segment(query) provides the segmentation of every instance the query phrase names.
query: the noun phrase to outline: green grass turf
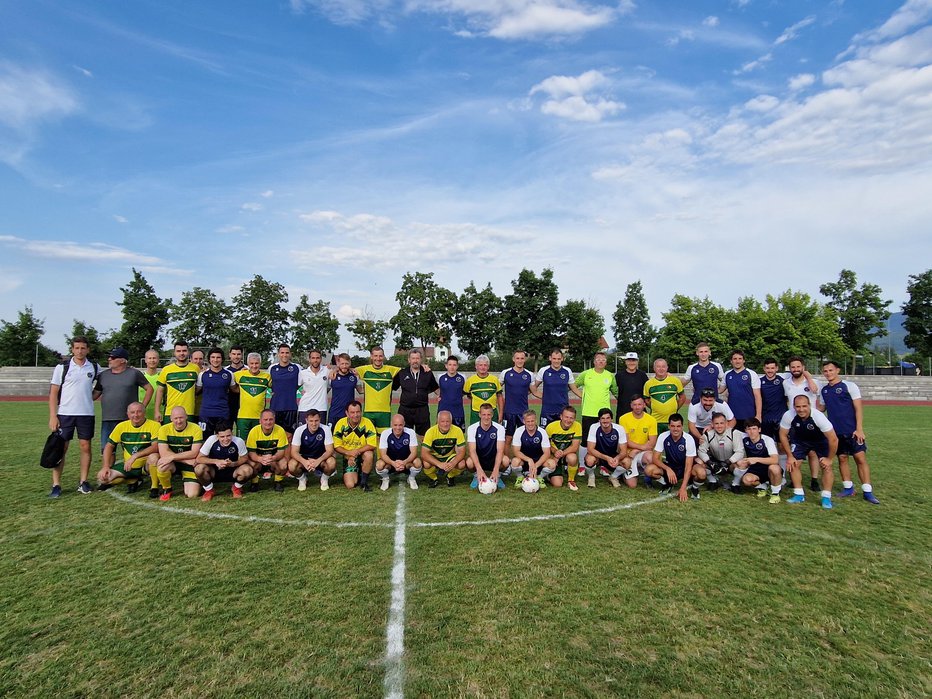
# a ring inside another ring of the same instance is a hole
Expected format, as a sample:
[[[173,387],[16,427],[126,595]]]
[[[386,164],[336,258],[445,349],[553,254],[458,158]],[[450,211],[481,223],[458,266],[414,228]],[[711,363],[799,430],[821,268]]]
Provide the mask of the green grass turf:
[[[929,510],[928,454],[919,430],[932,419],[932,408],[867,407],[867,430],[879,508],[853,498],[824,513],[812,497],[800,508],[719,492],[682,504],[671,500],[591,516],[479,526],[429,527],[423,524],[575,512],[653,499],[657,493],[610,489],[603,478],[595,491],[546,490],[531,497],[512,488],[485,499],[465,486],[407,492],[406,692],[407,696],[915,697],[932,695]],[[175,497],[170,506],[192,512],[242,514],[294,522],[281,524],[210,519],[162,511],[140,492],[127,502],[102,493],[74,494],[77,470],[73,456],[64,474],[65,494],[59,501],[47,501],[48,474],[36,465],[45,434],[46,408],[42,404],[0,403],[4,437],[0,443],[0,598],[5,614],[0,630],[0,695],[70,697],[381,696],[393,528],[308,525],[307,520],[393,524],[398,492],[296,491],[292,484],[282,497],[267,490],[233,503],[225,485],[211,504]]]

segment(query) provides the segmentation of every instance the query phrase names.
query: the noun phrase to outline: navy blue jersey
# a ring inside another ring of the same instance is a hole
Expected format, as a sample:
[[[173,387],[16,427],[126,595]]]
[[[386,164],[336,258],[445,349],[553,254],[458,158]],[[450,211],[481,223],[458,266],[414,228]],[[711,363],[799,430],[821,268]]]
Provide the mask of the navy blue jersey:
[[[512,368],[502,372],[500,376],[500,382],[503,386],[505,399],[504,404],[504,416],[521,415],[528,410],[528,398],[533,379],[531,372],[525,369],[520,372],[516,371]]]
[[[663,434],[654,451],[662,451],[666,465],[675,471],[681,474],[685,471],[688,456],[696,456],[695,440],[689,435],[684,432],[678,440],[674,440],[671,434],[668,432]]]
[[[596,451],[611,457],[616,456],[619,450],[619,445],[627,443],[626,436],[624,430],[618,425],[613,423],[609,431],[606,433],[598,422],[590,427],[590,430],[587,436],[587,442],[594,442]]]
[[[564,366],[556,370],[549,366],[541,370],[538,374],[538,380],[542,382],[543,395],[541,416],[558,415],[569,402],[569,383],[573,378],[572,372]]]
[[[498,442],[505,439],[505,430],[502,425],[493,421],[487,429],[483,429],[480,422],[471,424],[467,431],[467,442],[475,444],[476,452],[481,464],[484,468],[493,464],[497,453]]]
[[[299,444],[299,454],[306,459],[318,459],[325,453],[327,444],[332,444],[332,436],[328,435],[328,428],[324,425],[320,425],[316,431],[312,432],[308,429],[306,425],[301,425],[292,438],[292,444]]]
[[[445,372],[438,380],[440,392],[440,399],[438,405],[438,412],[444,410],[449,411],[453,417],[454,423],[458,420],[465,420],[465,416],[463,404],[465,377],[458,373],[451,377]]]
[[[416,447],[417,443],[417,438],[413,431],[409,428],[405,428],[400,436],[396,436],[392,430],[387,430],[383,431],[380,437],[380,450],[383,456],[388,459],[393,461],[397,460],[404,461],[410,456],[412,450],[412,446]]]
[[[861,394],[856,384],[848,381],[840,381],[835,384],[822,387],[821,392],[822,400],[829,418],[836,431],[840,435],[851,436],[857,428],[856,415],[853,400],[861,398]]]
[[[330,409],[328,413],[328,418],[331,423],[335,425],[338,420],[346,416],[346,409],[350,402],[355,401],[356,389],[359,379],[355,374],[350,373],[343,375],[337,373],[330,382],[331,394],[331,400]]]
[[[717,401],[719,396],[719,382],[723,379],[723,370],[720,364],[716,362],[711,362],[704,367],[697,363],[689,365],[687,378],[692,382],[693,392],[691,400],[692,405],[698,403],[703,389],[713,389]]]
[[[827,439],[824,433],[833,429],[825,415],[818,411],[813,411],[810,416],[804,419],[800,417],[791,409],[784,416],[780,423],[781,428],[788,430],[788,436],[791,444],[805,447],[809,450],[821,451],[827,448]]]
[[[778,422],[786,411],[788,407],[785,391],[783,385],[785,378],[782,374],[776,374],[772,380],[763,375],[760,377],[761,385],[762,411],[762,421],[767,422]]]
[[[777,454],[776,445],[771,446],[772,440],[763,435],[757,442],[752,442],[750,438],[746,436],[742,440],[745,452],[746,458],[765,458]]]
[[[745,420],[756,416],[756,408],[753,390],[760,387],[760,382],[755,372],[745,369],[739,372],[733,369],[725,373],[725,382],[728,393],[728,404],[737,419]]]
[[[299,384],[299,378],[301,367],[290,362],[286,367],[276,363],[270,367],[272,396],[269,408],[275,411],[292,411],[297,409],[297,392]]]
[[[220,460],[227,460],[234,462],[247,454],[246,446],[244,441],[238,437],[234,437],[229,445],[225,447],[220,443],[219,438],[215,435],[211,435],[205,440],[198,453],[211,459]]]
[[[512,447],[519,447],[522,454],[531,458],[536,462],[542,457],[544,448],[549,448],[550,445],[549,438],[545,431],[538,428],[531,434],[527,432],[526,428],[522,425],[515,433],[512,440]]]
[[[217,372],[209,369],[200,374],[198,382],[202,388],[200,418],[230,418],[229,390],[232,383],[233,373],[225,368]]]

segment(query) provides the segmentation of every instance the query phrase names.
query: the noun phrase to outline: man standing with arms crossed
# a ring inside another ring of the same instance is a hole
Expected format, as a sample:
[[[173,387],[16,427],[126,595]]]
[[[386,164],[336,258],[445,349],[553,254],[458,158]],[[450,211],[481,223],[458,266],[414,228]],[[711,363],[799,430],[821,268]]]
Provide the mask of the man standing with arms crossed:
[[[86,337],[80,336],[72,338],[72,357],[55,367],[51,381],[49,397],[49,429],[53,432],[58,430],[65,441],[65,450],[60,466],[52,469],[52,487],[49,493],[50,498],[61,497],[61,478],[69,445],[76,431],[80,450],[80,473],[77,491],[82,494],[88,494],[93,491],[88,482],[91,459],[91,442],[95,429],[95,414],[93,402],[93,387],[101,367],[87,359],[89,345]]]
[[[392,386],[393,390],[400,390],[399,408],[398,413],[404,417],[406,425],[413,428],[418,436],[422,438],[430,428],[429,395],[438,390],[439,386],[432,372],[421,365],[422,355],[420,350],[413,349],[408,352],[409,366],[398,371],[393,378]]]
[[[133,367],[128,366],[128,352],[121,347],[115,347],[108,355],[108,368],[99,373],[94,392],[94,397],[100,397],[101,409],[101,452],[107,446],[110,433],[119,423],[125,421],[129,405],[135,402],[140,390],[144,391],[143,406],[148,405],[153,395],[153,389],[142,373]]]
[[[576,379],[577,387],[582,391],[581,420],[582,434],[587,437],[591,428],[600,421],[599,416],[602,410],[607,408],[611,413],[611,395],[618,396],[617,382],[613,374],[606,370],[607,358],[605,352],[599,351],[594,354],[593,368],[581,372]],[[590,478],[593,488],[595,482]]]
[[[329,369],[322,366],[322,354],[319,350],[311,349],[308,355],[309,366],[299,373],[299,384],[302,391],[302,395],[298,408],[298,425],[305,424],[307,414],[311,410],[316,410],[322,424],[328,424],[328,410],[327,393],[329,389]]]

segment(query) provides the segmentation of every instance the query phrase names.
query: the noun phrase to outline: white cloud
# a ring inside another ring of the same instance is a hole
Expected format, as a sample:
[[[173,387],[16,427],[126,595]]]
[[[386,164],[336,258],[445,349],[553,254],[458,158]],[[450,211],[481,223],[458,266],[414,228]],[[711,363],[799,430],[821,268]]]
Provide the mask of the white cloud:
[[[719,18],[716,16],[708,16],[703,20],[702,24],[707,27],[714,28],[719,26],[720,22]]]
[[[794,39],[799,35],[800,30],[811,25],[815,22],[815,16],[809,16],[785,29],[781,35],[774,41],[774,46],[778,46]]]
[[[19,272],[13,269],[0,267],[0,293],[6,293],[14,291],[23,285],[23,279]]]
[[[74,69],[86,77],[91,78],[93,77],[93,73],[90,70],[77,65],[71,65]]]
[[[743,64],[739,70],[733,71],[737,74],[747,73],[756,70],[772,60],[773,55],[770,51],[757,59]]]
[[[254,202],[246,202],[241,205],[241,210],[246,211],[253,212],[257,212],[263,209],[262,204]]]
[[[590,70],[578,76],[552,76],[532,87],[528,97],[541,93],[549,97],[540,106],[542,113],[578,121],[597,122],[608,116],[616,114],[625,109],[625,105],[598,93],[599,89],[610,85],[609,79],[598,70]]]
[[[932,0],[907,0],[885,23],[876,29],[866,32],[855,37],[855,42],[877,42],[897,37],[916,27],[928,22],[932,15]]]
[[[351,322],[356,319],[362,317],[363,313],[362,309],[353,306],[349,304],[343,304],[335,311],[335,317],[343,323]]]
[[[243,226],[235,225],[225,225],[215,229],[215,232],[223,234],[238,233],[245,231],[245,229]]]
[[[754,112],[768,112],[777,108],[780,104],[780,100],[774,96],[768,95],[759,95],[746,102],[744,106],[748,110]]]
[[[0,243],[7,245],[34,256],[46,258],[87,262],[117,262],[140,266],[145,265],[160,266],[166,264],[160,258],[103,243],[41,240],[29,240],[7,235],[0,235]]]
[[[127,224],[129,221],[126,217],[119,215],[115,214],[114,213],[113,218],[117,223],[123,224]]]
[[[816,80],[815,76],[811,74],[799,74],[789,79],[788,86],[791,91],[798,91],[812,86]]]
[[[270,189],[262,192],[261,192],[260,196],[264,198],[270,198],[274,196],[274,191]]]
[[[48,72],[40,69],[27,69],[8,62],[0,62],[0,121],[16,129],[24,130],[33,126],[39,122],[59,119],[76,111],[79,106],[77,98],[71,89]]]

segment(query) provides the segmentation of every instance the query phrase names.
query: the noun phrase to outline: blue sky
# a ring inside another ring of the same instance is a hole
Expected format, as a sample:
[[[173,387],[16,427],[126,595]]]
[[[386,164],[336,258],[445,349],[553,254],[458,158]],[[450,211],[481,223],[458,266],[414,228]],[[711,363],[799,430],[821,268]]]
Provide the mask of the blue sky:
[[[676,292],[725,303],[793,288],[816,295],[844,266],[882,287],[897,308],[904,299],[907,276],[929,268],[932,171],[932,0],[890,2],[743,0],[672,2],[572,0],[284,0],[276,2],[30,2],[0,2],[0,318],[11,319],[27,303],[46,321],[46,342],[58,348],[75,317],[102,329],[119,326],[118,290],[139,267],[161,295],[175,297],[198,284],[229,298],[255,273],[285,284],[294,304],[302,293],[328,300],[342,322],[364,313],[388,318],[404,271],[434,272],[439,283],[459,292],[472,280],[506,294],[521,268],[553,267],[562,298],[590,299],[608,319],[626,284],[641,278],[656,322]]]

